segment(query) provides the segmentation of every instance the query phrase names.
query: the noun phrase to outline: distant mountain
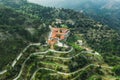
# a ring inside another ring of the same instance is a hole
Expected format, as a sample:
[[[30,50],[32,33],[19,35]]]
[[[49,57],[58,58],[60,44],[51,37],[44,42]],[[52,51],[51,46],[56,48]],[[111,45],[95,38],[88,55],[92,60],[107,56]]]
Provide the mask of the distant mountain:
[[[89,16],[95,20],[100,22],[111,27],[112,28],[117,29],[115,30],[120,30],[120,23],[119,25],[120,19],[120,14],[119,16],[120,12],[120,0],[90,0],[86,1],[86,2],[75,5],[74,5],[73,9],[71,6],[68,7],[75,10],[84,12],[87,16]]]
[[[69,0],[69,2],[65,0],[49,0],[49,2],[48,2],[45,0],[35,0],[37,1],[31,0],[27,0],[34,3],[39,4],[46,6],[50,6],[62,8],[68,8],[73,9],[77,11],[83,12],[88,16],[89,16],[95,20],[100,22],[111,27],[112,28],[117,29],[115,30],[120,30],[120,23],[119,25],[120,19],[120,0]]]
[[[78,6],[84,7],[82,6],[87,7],[89,7],[87,8],[94,6],[92,5],[97,6],[99,6],[101,8],[107,8],[111,9],[109,8],[114,9],[117,7],[116,4],[120,3],[120,0],[74,0],[76,1],[72,0],[69,0],[69,2],[65,0],[48,0],[50,1],[42,0],[34,0],[36,1],[32,0],[27,0],[30,2],[31,2],[42,5],[47,6],[57,7],[70,8],[70,9],[77,8],[77,6],[79,11],[80,7]]]
[[[107,9],[111,9],[116,10],[120,8],[120,0],[108,0],[110,1],[106,2],[106,4],[102,6],[102,8]]]

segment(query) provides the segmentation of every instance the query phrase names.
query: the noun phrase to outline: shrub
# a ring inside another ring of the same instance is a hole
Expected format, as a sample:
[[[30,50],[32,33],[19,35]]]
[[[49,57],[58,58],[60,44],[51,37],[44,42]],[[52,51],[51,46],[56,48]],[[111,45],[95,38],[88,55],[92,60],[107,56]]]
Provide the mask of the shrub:
[[[113,71],[113,73],[114,71],[116,75],[119,76],[120,76],[120,65],[118,66],[114,66]]]

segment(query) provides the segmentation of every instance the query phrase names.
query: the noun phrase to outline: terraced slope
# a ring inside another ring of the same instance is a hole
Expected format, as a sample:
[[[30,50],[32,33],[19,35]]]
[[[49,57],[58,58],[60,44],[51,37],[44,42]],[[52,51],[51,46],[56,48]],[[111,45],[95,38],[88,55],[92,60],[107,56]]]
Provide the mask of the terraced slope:
[[[17,8],[9,4],[5,5],[10,7],[12,8],[5,7],[5,8],[0,7],[0,12],[1,12],[0,16],[4,17],[0,17],[1,21],[0,31],[3,35],[2,34],[1,39],[3,39],[3,42],[0,42],[1,46],[0,49],[2,53],[0,53],[4,56],[0,58],[1,65],[0,63],[0,69],[3,70],[0,74],[0,80],[28,80],[32,79],[39,80],[89,80],[95,80],[95,79],[99,80],[103,79],[104,80],[112,80],[119,79],[116,74],[112,71],[112,67],[108,66],[107,64],[113,66],[117,65],[116,66],[120,64],[119,52],[120,48],[120,35],[115,30],[111,29],[107,26],[101,24],[89,18],[78,12],[76,12],[72,10],[67,9],[63,9],[49,8],[34,4],[30,3],[28,3],[21,5],[17,6]],[[69,39],[65,42],[73,47],[73,50],[72,48],[66,52],[63,52],[65,49],[57,47],[54,49],[59,50],[63,50],[61,51],[50,50],[48,46],[38,45],[36,44],[32,46],[30,46],[26,49],[23,49],[27,44],[36,42],[40,42],[45,45],[45,41],[47,34],[48,30],[49,32],[48,26],[51,25],[55,25],[57,19],[61,20],[63,22],[61,26],[61,24],[57,24],[57,26],[62,27],[64,26],[62,25],[68,26],[68,27],[71,31],[71,33]],[[75,44],[78,40],[83,40],[83,43],[85,43],[85,46],[79,46]],[[91,48],[96,51],[100,53],[101,55],[95,52],[90,50]],[[5,35],[9,37],[4,40]],[[13,61],[13,65],[11,66],[12,61]],[[19,56],[16,58],[17,54]],[[8,1],[12,1],[14,0],[10,0]],[[8,38],[10,39],[8,42]],[[19,53],[21,52],[22,54]]]
[[[30,46],[17,62],[14,68],[7,71],[7,72],[0,76],[2,80],[24,80],[22,79],[29,80],[83,80],[83,79],[85,80],[95,76],[96,79],[97,75],[98,75],[102,76],[99,78],[103,79],[105,75],[109,75],[112,76],[112,72],[111,71],[112,67],[110,67],[104,63],[103,58],[99,55],[93,53],[89,53],[91,52],[84,49],[83,51],[83,49],[78,53],[75,52],[77,51],[73,48],[72,52],[66,51],[65,50],[63,54],[62,51],[58,51],[52,50],[47,48],[47,46],[37,45],[38,44]],[[33,47],[36,51],[32,52],[32,51]],[[86,76],[88,77],[83,77]],[[108,69],[108,73],[107,71]],[[115,78],[114,76],[113,78]]]

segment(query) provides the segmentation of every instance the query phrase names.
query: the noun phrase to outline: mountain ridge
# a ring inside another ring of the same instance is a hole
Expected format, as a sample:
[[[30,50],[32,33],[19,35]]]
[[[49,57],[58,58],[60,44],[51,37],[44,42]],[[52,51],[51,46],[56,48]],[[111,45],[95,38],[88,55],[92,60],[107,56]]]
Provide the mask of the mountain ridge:
[[[119,12],[120,7],[119,4],[120,6],[120,1],[118,0],[83,0],[85,1],[79,0],[74,1],[72,0],[70,1],[68,5],[68,2],[64,0],[60,2],[58,2],[55,0],[54,3],[54,7],[53,5],[52,7],[64,8],[71,9],[75,10],[79,12],[83,12],[83,13],[87,15],[85,16],[90,16],[91,18],[104,24],[105,25],[107,25],[112,28],[119,31],[117,32],[120,32],[120,27],[119,23],[120,21],[119,17],[120,11]],[[51,6],[53,4],[52,2],[48,2],[48,3],[45,1],[44,0],[39,2],[39,0],[36,2],[37,1],[28,0],[29,2],[38,4],[46,6]],[[51,5],[48,4],[51,3]],[[44,4],[45,3],[47,4]]]

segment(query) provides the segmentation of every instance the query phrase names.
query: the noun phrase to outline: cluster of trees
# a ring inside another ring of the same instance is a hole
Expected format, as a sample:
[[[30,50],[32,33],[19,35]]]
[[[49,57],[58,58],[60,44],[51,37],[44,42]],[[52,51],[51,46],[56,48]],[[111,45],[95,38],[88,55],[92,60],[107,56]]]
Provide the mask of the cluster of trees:
[[[115,71],[116,76],[120,76],[120,65],[116,65],[118,66],[114,66],[113,71],[114,73]]]
[[[89,46],[98,51],[102,53],[108,53],[116,55],[119,55],[119,51],[120,47],[119,45],[120,36],[117,32],[111,29],[107,26],[102,25],[99,23],[98,23],[91,19],[85,16],[81,13],[73,11],[74,10],[66,9],[59,9],[47,7],[45,7],[35,4],[30,3],[26,3],[26,4],[20,6],[18,10],[23,13],[26,14],[31,15],[32,17],[36,16],[35,21],[33,21],[34,24],[32,25],[38,26],[40,26],[35,24],[44,23],[46,24],[46,26],[52,23],[56,18],[61,19],[65,21],[66,20],[72,20],[76,23],[74,25],[69,27],[69,26],[67,27],[74,29],[76,33],[77,32],[78,32],[84,35],[85,36],[83,36],[89,45]],[[19,17],[21,18],[18,18],[22,20],[18,21],[19,22],[24,20],[26,19]],[[42,33],[43,29],[42,31],[38,31],[41,33]],[[45,31],[46,31],[48,27],[44,30]],[[68,25],[71,25],[69,24],[65,23]],[[9,6],[11,6],[10,4]],[[9,16],[11,16],[10,14]]]
[[[40,22],[38,18],[30,16],[31,15],[23,14],[20,10],[19,12],[11,8],[7,7],[3,5],[0,5],[0,51],[1,49],[0,54],[1,58],[0,59],[0,70],[2,70],[6,65],[11,64],[11,63],[16,57],[25,47],[26,46],[30,43],[28,42],[38,42],[45,43],[45,37],[43,37],[47,35],[48,34],[43,32],[49,31],[49,30],[46,25],[47,24],[42,24],[38,22]],[[32,33],[26,28],[33,28],[34,30],[34,34],[30,34]]]
[[[120,56],[119,52],[120,48],[120,35],[115,31],[106,26],[100,24],[91,19],[90,19],[82,14],[83,13],[76,12],[72,10],[68,9],[61,9],[51,8],[45,7],[30,3],[20,4],[19,5],[15,3],[13,3],[19,6],[12,6],[11,4],[7,4],[10,2],[5,1],[4,4],[10,7],[5,7],[4,5],[0,5],[0,51],[0,56],[4,56],[0,58],[0,63],[1,68],[0,69],[2,69],[3,65],[3,61],[6,61],[5,65],[9,62],[11,62],[22,49],[30,42],[39,42],[44,43],[47,36],[47,34],[49,31],[48,25],[52,24],[53,21],[57,18],[65,21],[70,20],[74,21],[74,25],[66,22],[64,24],[70,28],[72,32],[71,32],[69,40],[68,38],[68,43],[72,43],[76,42],[78,38],[74,35],[76,34],[80,34],[84,35],[82,36],[89,46],[95,50],[101,53],[104,53],[104,56],[107,56],[106,54],[110,54],[116,56]],[[72,71],[78,69],[79,67],[83,67],[89,63],[89,60],[82,56],[83,57],[79,56],[77,58],[73,59],[72,60],[70,65],[69,66],[71,70]],[[72,45],[78,53],[81,51],[81,48],[75,45]],[[27,29],[29,28],[33,28],[34,30],[34,34],[30,34],[32,33]],[[109,63],[111,62],[110,58],[106,57],[105,57],[105,61]],[[1,35],[4,36],[2,35],[9,37],[4,39]],[[117,64],[117,62],[120,63],[116,60],[115,60]],[[108,56],[110,57],[112,58],[112,56]],[[10,8],[11,6],[12,8],[12,9]]]
[[[10,63],[15,59],[15,58],[22,50],[26,45],[27,43],[22,40],[23,39],[17,38],[10,38],[12,39],[8,39],[6,40],[0,41],[0,51],[1,49],[0,54],[1,58],[0,59],[0,70],[4,69],[2,68],[4,67],[9,64],[7,63]],[[9,65],[12,65],[10,64]]]
[[[109,26],[110,27],[119,31],[118,32],[120,32],[120,24],[119,23],[120,22],[120,16],[119,15],[120,14],[119,8],[120,9],[120,6],[117,6],[118,10],[115,9],[95,9],[95,8],[92,8],[91,12],[90,11],[86,11],[86,15],[89,16],[95,20],[101,22],[102,23]],[[93,12],[91,13],[91,12]],[[94,14],[93,14],[94,13]]]

